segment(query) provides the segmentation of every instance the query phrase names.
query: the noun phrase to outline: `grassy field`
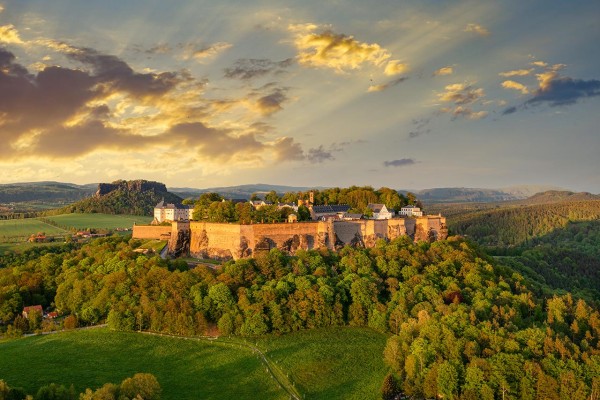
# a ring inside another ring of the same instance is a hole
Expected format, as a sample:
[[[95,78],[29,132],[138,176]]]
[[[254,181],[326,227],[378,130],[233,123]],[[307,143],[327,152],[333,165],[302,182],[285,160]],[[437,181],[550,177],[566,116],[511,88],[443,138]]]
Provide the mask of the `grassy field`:
[[[87,388],[97,388],[108,382],[117,383],[137,372],[149,372],[156,376],[163,390],[161,398],[165,400],[228,399],[287,399],[286,393],[274,382],[257,356],[248,349],[210,342],[147,335],[136,333],[113,332],[106,329],[93,329],[17,339],[0,343],[0,379],[4,379],[10,386],[22,387],[32,394],[42,385],[53,382],[68,385],[73,384],[78,392],[82,392]]]
[[[0,377],[10,385],[23,387],[31,393],[41,385],[53,382],[68,385],[73,384],[80,393],[87,387],[96,388],[107,382],[118,383],[137,372],[150,372],[157,377],[163,390],[162,400],[179,399],[289,399],[288,395],[275,383],[258,357],[247,346],[240,347],[235,344],[243,339],[222,338],[217,341],[198,341],[133,333],[113,332],[104,328],[30,337],[0,342]],[[387,336],[367,329],[357,328],[338,328],[304,331],[280,336],[270,335],[255,339],[246,339],[245,342],[260,349],[277,369],[285,374],[305,399],[380,399],[379,389],[387,370],[383,363],[383,351]]]
[[[58,236],[73,233],[68,230],[69,228],[80,229],[108,229],[131,228],[134,223],[143,224],[151,223],[152,217],[127,215],[89,214],[65,214],[46,218],[54,222],[59,226],[52,225],[35,218],[7,220],[0,220],[0,243],[17,243],[26,241],[31,234],[36,234],[43,231],[47,236]]]
[[[39,232],[44,232],[48,235],[59,235],[67,233],[68,231],[43,222],[37,219],[29,218],[28,219],[0,220],[0,241],[10,241],[11,238],[19,238],[28,237],[32,234],[35,234]]]
[[[381,399],[380,388],[388,369],[383,363],[383,352],[388,335],[361,328],[329,328],[314,330],[302,331],[280,336],[267,336],[254,341],[263,352],[284,371],[288,371],[290,379],[306,399],[354,399],[358,400]]]
[[[47,218],[55,222],[59,225],[64,226],[73,227],[77,229],[84,229],[88,228],[105,229],[130,228],[133,226],[134,222],[138,224],[148,224],[152,221],[153,217],[147,216],[121,215],[97,214],[80,214],[74,213],[48,217]]]

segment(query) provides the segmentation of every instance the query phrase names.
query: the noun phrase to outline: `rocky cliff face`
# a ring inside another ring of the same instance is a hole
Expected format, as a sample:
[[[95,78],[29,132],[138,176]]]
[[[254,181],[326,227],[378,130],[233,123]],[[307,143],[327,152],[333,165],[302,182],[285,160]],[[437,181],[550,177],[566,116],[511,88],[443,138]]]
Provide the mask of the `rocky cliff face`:
[[[120,180],[110,183],[102,183],[98,184],[98,188],[95,194],[95,197],[99,197],[110,193],[119,189],[130,192],[138,192],[153,191],[156,193],[167,192],[167,188],[163,183],[143,180],[136,180],[130,181]]]

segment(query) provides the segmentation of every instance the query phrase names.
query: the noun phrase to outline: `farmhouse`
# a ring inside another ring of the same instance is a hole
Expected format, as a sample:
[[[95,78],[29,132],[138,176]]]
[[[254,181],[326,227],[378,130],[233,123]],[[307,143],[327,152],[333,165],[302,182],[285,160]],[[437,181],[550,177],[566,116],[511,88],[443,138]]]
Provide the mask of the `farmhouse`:
[[[24,307],[22,314],[23,318],[28,319],[32,312],[36,312],[40,315],[38,316],[43,316],[43,309],[41,305],[33,305],[35,306],[30,306]]]

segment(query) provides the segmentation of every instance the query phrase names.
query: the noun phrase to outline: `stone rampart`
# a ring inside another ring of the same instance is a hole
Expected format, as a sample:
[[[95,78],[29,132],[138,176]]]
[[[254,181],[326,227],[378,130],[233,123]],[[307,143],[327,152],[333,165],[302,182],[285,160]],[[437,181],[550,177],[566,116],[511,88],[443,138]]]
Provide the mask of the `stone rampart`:
[[[133,238],[161,238],[170,237],[169,246],[169,253],[176,256],[188,253],[195,257],[221,259],[236,259],[252,256],[259,252],[276,248],[288,254],[294,254],[300,249],[308,250],[324,247],[335,250],[347,245],[363,247],[373,247],[378,239],[392,240],[406,234],[417,240],[436,240],[445,239],[447,235],[444,216],[426,216],[415,218],[400,218],[385,220],[328,221],[247,225],[203,222],[194,222],[174,223],[172,227],[134,226]]]

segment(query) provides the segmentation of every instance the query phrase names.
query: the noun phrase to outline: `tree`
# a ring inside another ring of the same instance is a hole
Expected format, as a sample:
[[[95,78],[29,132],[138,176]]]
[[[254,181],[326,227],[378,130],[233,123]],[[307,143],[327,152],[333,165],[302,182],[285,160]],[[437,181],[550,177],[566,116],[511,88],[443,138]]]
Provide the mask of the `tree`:
[[[381,389],[381,395],[383,400],[392,400],[396,399],[401,392],[397,381],[395,377],[392,373],[388,373],[384,379]]]
[[[303,205],[298,207],[298,220],[301,221],[307,221],[311,220],[311,216],[310,211],[306,206]]]
[[[149,373],[136,373],[133,377],[124,379],[120,386],[120,390],[121,396],[131,400],[139,398],[145,400],[160,400],[161,388],[155,376]]]
[[[265,201],[270,203],[275,204],[279,203],[280,199],[278,195],[275,190],[271,190],[265,197]]]

